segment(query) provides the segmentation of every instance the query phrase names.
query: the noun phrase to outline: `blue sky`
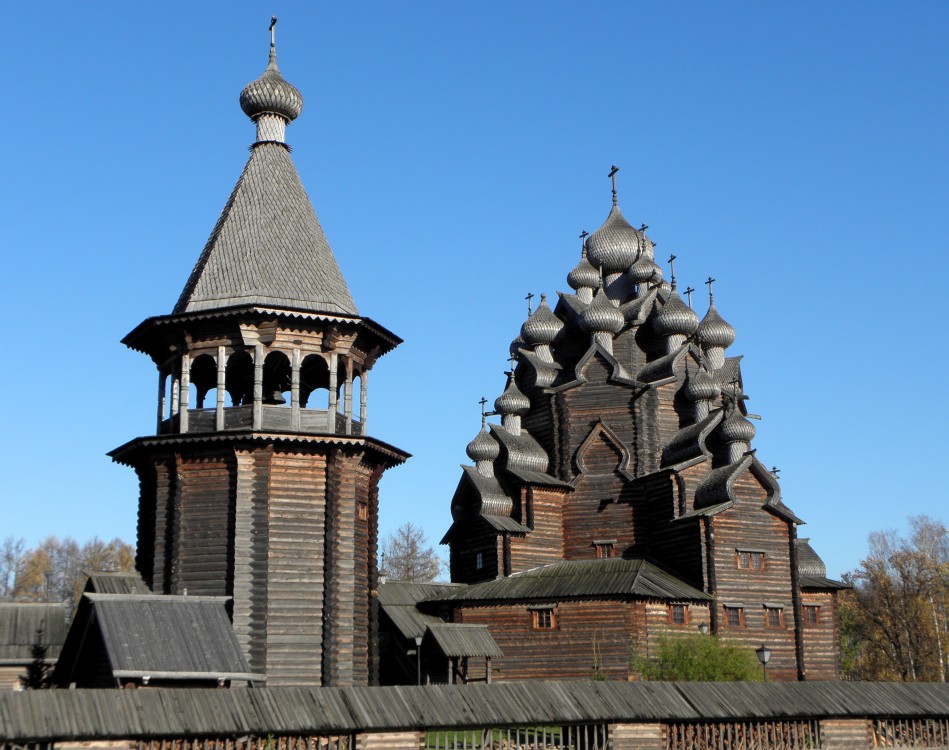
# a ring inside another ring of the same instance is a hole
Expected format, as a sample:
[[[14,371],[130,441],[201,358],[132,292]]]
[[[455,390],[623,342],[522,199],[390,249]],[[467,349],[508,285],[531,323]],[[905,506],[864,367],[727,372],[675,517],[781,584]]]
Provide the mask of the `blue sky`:
[[[783,494],[834,576],[859,564],[870,531],[905,527],[906,516],[923,513],[949,522],[940,468],[946,452],[947,399],[932,383],[945,382],[947,148],[948,4],[936,2],[665,3],[296,3],[29,3],[8,24],[3,144],[4,299],[8,308],[2,387],[7,425],[1,453],[0,533],[35,541],[47,534],[134,538],[138,487],[132,470],[111,463],[105,452],[154,428],[156,377],[151,361],[118,343],[144,317],[169,313],[243,165],[255,130],[237,106],[238,92],[266,66],[269,16],[276,13],[280,70],[304,94],[304,113],[287,131],[294,159],[362,314],[381,322],[407,342],[378,363],[369,381],[369,432],[414,454],[406,465],[388,472],[381,489],[383,533],[410,519],[435,543],[450,523],[449,504],[468,442],[480,428],[478,399],[501,393],[508,346],[526,316],[525,294],[567,290],[565,276],[578,260],[578,233],[597,229],[610,208],[609,166],[619,165],[620,206],[631,223],[647,222],[661,261],[674,251],[679,282],[697,287],[713,274],[718,311],[736,328],[750,410],[763,416],[754,445],[764,463],[780,467]]]

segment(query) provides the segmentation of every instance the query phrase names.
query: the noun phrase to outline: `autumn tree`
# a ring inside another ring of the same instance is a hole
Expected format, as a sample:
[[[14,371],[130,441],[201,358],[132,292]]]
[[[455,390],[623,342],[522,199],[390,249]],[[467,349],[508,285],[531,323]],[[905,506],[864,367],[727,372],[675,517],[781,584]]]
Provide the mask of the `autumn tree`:
[[[408,521],[384,539],[382,546],[382,557],[380,572],[390,578],[396,580],[427,582],[437,578],[441,568],[441,561],[436,552],[427,543],[424,530]]]
[[[15,580],[20,569],[26,549],[24,539],[8,536],[4,540],[0,549],[0,601],[12,598]]]
[[[946,681],[949,640],[949,533],[944,524],[924,516],[910,517],[911,536],[907,540],[893,531],[872,533],[869,538],[869,553],[858,569],[844,577],[853,587],[852,593],[842,598],[842,631],[845,675],[853,679],[913,681]]]
[[[51,535],[34,548],[23,551],[19,557],[12,586],[11,598],[22,601],[51,602],[71,601],[74,605],[78,602],[86,578],[85,573],[95,571],[129,571],[134,569],[134,548],[118,538],[106,542],[95,537],[81,545],[71,537],[60,539]]]

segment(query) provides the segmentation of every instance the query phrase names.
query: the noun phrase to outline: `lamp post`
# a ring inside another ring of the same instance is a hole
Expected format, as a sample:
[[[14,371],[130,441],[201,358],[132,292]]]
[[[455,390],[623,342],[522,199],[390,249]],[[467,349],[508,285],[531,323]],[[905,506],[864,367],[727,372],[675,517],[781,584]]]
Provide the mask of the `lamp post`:
[[[767,665],[771,657],[772,653],[771,649],[764,644],[762,644],[755,652],[763,668],[764,682],[767,682]]]
[[[417,684],[421,686],[421,647],[423,636],[418,634],[414,639],[416,644],[417,666]]]
[[[700,622],[698,625],[698,629],[701,635],[704,636],[708,635],[709,631],[709,624],[706,622]]]

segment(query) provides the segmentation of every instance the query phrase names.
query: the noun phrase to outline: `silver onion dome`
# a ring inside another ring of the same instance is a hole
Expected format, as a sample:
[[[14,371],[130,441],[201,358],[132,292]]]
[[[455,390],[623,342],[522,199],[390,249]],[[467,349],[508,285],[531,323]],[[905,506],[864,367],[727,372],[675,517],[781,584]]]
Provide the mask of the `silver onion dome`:
[[[644,254],[640,259],[629,268],[628,275],[631,282],[637,285],[654,281],[658,281],[662,276],[662,271],[660,266],[651,258]]]
[[[571,270],[567,277],[567,282],[575,291],[584,288],[594,289],[598,287],[600,283],[600,278],[599,273],[584,255],[573,270]]]
[[[752,423],[747,419],[736,409],[720,423],[717,430],[719,437],[726,442],[741,442],[750,443],[756,435],[756,429]]]
[[[467,445],[466,452],[469,458],[474,461],[494,461],[500,454],[500,446],[497,441],[488,431],[483,425],[481,430],[475,438]]]
[[[542,293],[540,305],[529,317],[521,327],[520,335],[524,342],[531,345],[552,343],[565,325],[550,309],[546,301],[546,295]]]
[[[616,334],[621,330],[625,322],[625,317],[622,311],[610,302],[602,286],[600,287],[591,303],[581,314],[579,318],[579,324],[582,329],[590,333],[605,332]]]
[[[513,374],[510,374],[506,390],[497,398],[494,404],[495,410],[499,415],[513,415],[522,416],[528,413],[530,408],[530,400],[519,389],[514,381]]]
[[[695,332],[698,343],[705,347],[712,347],[727,348],[734,342],[736,335],[735,329],[718,314],[714,304],[710,304],[708,311]]]
[[[247,85],[242,91],[240,97],[240,105],[245,114],[253,120],[264,114],[275,114],[291,122],[301,114],[303,106],[303,98],[299,91],[282,77],[277,66],[275,48],[271,45],[269,63],[264,73],[258,78]]]
[[[642,234],[630,225],[623,216],[618,206],[614,204],[604,224],[587,239],[587,255],[591,263],[608,274],[624,272],[638,260],[642,251]]]
[[[706,371],[701,369],[696,372],[689,374],[688,379],[683,388],[683,396],[690,401],[694,402],[703,401],[713,401],[719,398],[721,394],[721,388]]]
[[[688,336],[695,332],[699,325],[698,315],[684,303],[676,291],[672,290],[668,299],[652,318],[653,329],[661,336],[683,335]]]
[[[520,334],[514,339],[513,339],[509,347],[509,355],[516,358],[519,354],[519,350],[525,346],[525,342]]]

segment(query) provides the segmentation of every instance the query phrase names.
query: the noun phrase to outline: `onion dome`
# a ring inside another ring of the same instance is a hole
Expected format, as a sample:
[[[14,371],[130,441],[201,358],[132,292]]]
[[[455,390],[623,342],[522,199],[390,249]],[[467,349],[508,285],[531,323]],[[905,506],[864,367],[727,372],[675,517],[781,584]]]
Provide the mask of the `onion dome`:
[[[638,261],[629,268],[628,275],[633,284],[637,285],[654,281],[658,281],[662,276],[662,271],[652,258],[644,254]]]
[[[509,415],[513,415],[522,416],[528,413],[530,408],[530,400],[519,389],[514,380],[513,373],[511,373],[505,391],[496,400],[494,406],[496,412],[502,416]]]
[[[756,429],[752,423],[742,415],[738,409],[734,409],[720,424],[717,431],[721,439],[727,442],[739,442],[750,443],[756,435]]]
[[[511,343],[509,347],[509,355],[512,357],[518,357],[519,350],[525,346],[525,342],[520,333]]]
[[[661,336],[670,336],[677,335],[688,336],[695,332],[699,325],[699,320],[697,314],[683,302],[677,292],[673,289],[666,303],[657,311],[652,320],[653,329]]]
[[[718,314],[714,304],[710,304],[709,310],[700,323],[695,333],[697,342],[705,347],[727,348],[734,342],[736,335],[735,329]]]
[[[469,458],[474,461],[494,461],[500,454],[500,447],[496,439],[482,426],[481,430],[475,438],[467,445],[466,452]]]
[[[622,311],[616,306],[612,304],[603,288],[601,286],[592,302],[581,314],[579,318],[579,324],[582,329],[588,332],[608,332],[612,334],[618,333],[625,323],[625,317]]]
[[[623,216],[618,206],[614,204],[604,224],[587,239],[587,255],[593,265],[602,269],[607,274],[624,272],[640,258],[642,237],[639,231],[633,228]]]
[[[719,398],[721,394],[721,388],[705,370],[700,369],[693,374],[689,374],[688,379],[683,388],[683,396],[690,401],[694,402],[703,401],[713,401]]]
[[[567,275],[567,281],[571,288],[578,290],[582,288],[596,289],[600,283],[600,277],[599,273],[596,269],[584,255],[574,269]]]
[[[552,343],[565,325],[550,309],[546,301],[546,295],[542,293],[540,305],[529,317],[527,321],[522,325],[520,335],[524,342],[531,345]]]
[[[275,46],[271,43],[269,64],[263,74],[244,88],[240,96],[240,106],[247,116],[254,120],[265,114],[274,114],[284,118],[289,122],[297,118],[303,110],[303,98],[299,91],[282,77],[277,66]]]

